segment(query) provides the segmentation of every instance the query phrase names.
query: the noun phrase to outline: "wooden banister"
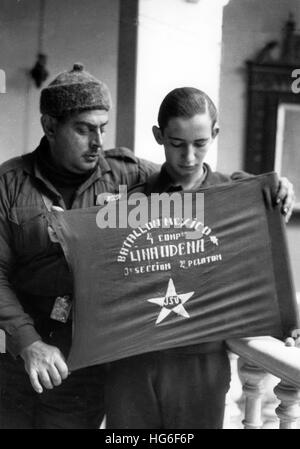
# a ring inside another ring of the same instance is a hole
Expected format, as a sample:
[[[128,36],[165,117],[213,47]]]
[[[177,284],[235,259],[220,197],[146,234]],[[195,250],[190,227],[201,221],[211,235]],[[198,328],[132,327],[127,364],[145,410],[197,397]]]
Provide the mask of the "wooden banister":
[[[265,375],[269,373],[282,380],[273,390],[280,403],[276,410],[276,413],[280,421],[280,429],[290,429],[295,428],[300,415],[300,348],[296,347],[287,347],[283,342],[272,337],[257,337],[252,338],[231,339],[227,341],[227,345],[230,350],[241,357],[246,361],[240,372],[240,376],[243,383],[243,390],[246,396],[245,419],[242,421],[246,429],[256,429],[261,427],[261,400],[263,393],[262,383]]]
[[[246,360],[261,368],[279,378],[287,383],[292,385],[300,389],[300,348],[294,347],[288,347],[281,341],[272,337],[256,337],[254,338],[244,338],[227,340],[227,345],[230,350],[242,357]]]

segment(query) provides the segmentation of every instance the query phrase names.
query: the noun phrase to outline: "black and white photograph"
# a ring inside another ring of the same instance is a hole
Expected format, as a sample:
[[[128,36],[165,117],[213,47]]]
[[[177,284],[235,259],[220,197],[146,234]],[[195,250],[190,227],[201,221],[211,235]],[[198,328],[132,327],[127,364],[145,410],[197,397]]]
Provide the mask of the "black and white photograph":
[[[277,430],[300,429],[300,0],[0,0],[0,430],[96,430],[104,446],[200,445],[200,430]]]

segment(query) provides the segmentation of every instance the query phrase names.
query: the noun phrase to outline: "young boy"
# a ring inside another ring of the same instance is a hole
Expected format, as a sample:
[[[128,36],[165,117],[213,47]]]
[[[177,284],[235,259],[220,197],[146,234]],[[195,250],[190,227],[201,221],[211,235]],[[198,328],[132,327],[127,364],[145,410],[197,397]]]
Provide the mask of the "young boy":
[[[225,402],[225,396],[229,388],[230,380],[230,366],[224,342],[217,341],[144,354],[111,363],[107,377],[106,398],[107,428],[120,429],[146,428],[150,429],[209,429],[222,428]],[[248,175],[242,172],[229,176],[214,171],[203,161],[219,131],[217,120],[217,110],[211,99],[203,92],[191,87],[174,89],[165,98],[160,107],[158,118],[158,126],[153,126],[153,134],[158,144],[164,146],[166,160],[160,172],[151,176],[148,181],[133,190],[148,194],[166,192],[181,189],[189,191],[234,180]],[[280,195],[284,195],[281,188]]]

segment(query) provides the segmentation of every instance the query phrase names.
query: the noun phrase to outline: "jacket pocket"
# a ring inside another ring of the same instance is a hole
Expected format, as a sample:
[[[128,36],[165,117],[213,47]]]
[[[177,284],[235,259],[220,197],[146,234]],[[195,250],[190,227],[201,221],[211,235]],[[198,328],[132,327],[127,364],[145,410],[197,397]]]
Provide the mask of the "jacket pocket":
[[[48,226],[45,213],[41,208],[35,207],[14,207],[11,209],[10,218],[14,245],[16,254],[22,256],[37,255],[44,252],[49,247],[50,241],[48,234]]]

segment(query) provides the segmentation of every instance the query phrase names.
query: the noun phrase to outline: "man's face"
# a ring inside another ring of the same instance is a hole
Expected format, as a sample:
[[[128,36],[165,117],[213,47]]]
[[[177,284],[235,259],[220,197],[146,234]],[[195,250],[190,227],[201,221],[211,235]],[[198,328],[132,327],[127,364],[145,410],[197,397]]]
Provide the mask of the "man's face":
[[[195,114],[192,118],[179,117],[170,119],[167,126],[163,132],[157,128],[158,134],[154,134],[157,142],[164,146],[166,159],[166,166],[170,174],[174,180],[191,180],[202,174],[202,167],[203,161],[218,131],[216,127],[213,131],[211,119],[208,113]]]
[[[91,110],[72,115],[66,120],[62,122],[57,122],[50,144],[52,155],[55,163],[71,172],[78,173],[82,173],[90,171],[95,167],[98,162],[99,156],[99,152],[102,147],[106,128],[108,121],[108,112],[104,110]]]

